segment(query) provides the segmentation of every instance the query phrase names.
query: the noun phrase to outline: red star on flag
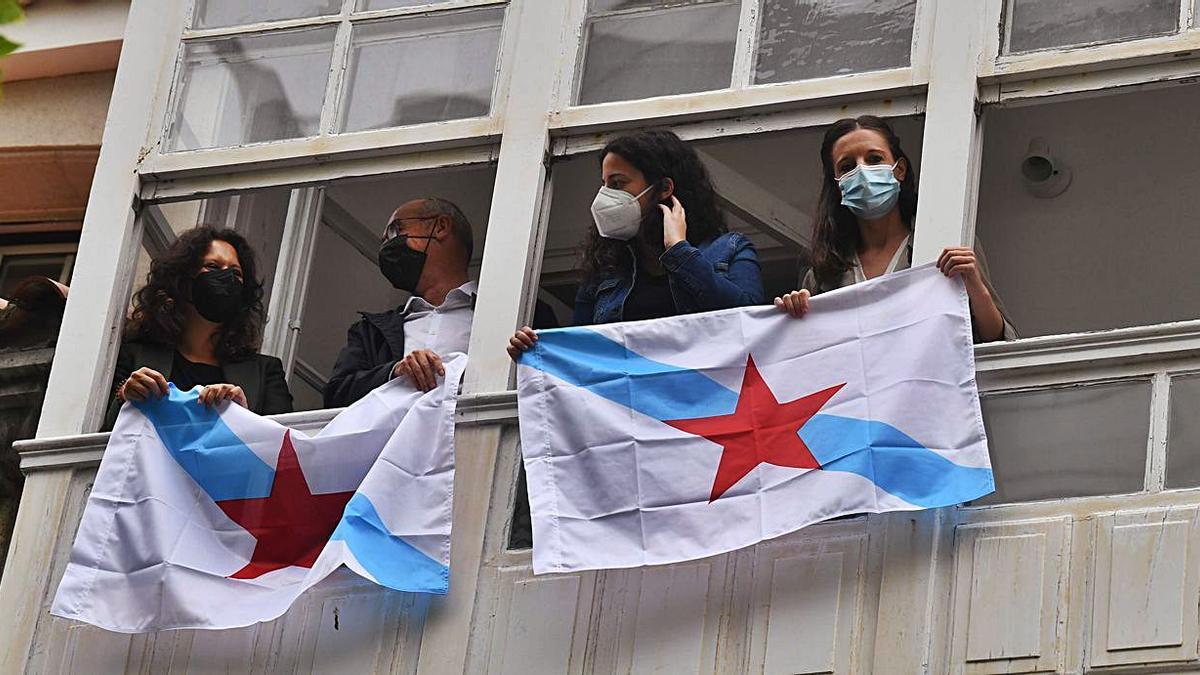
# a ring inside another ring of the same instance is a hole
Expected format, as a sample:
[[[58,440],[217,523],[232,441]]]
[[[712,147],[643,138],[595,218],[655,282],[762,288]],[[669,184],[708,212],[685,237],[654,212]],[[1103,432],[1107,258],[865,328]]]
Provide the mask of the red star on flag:
[[[298,460],[288,430],[284,437],[277,462],[270,497],[219,501],[218,505],[230,519],[252,534],[257,541],[250,562],[229,578],[252,579],[272,571],[292,566],[311,568],[341,518],[345,506],[354,491],[313,495]]]
[[[723,447],[723,451],[710,494],[711,504],[761,463],[801,469],[819,469],[820,465],[798,433],[811,417],[827,403],[846,383],[840,384],[786,403],[779,402],[759,372],[752,357],[748,356],[744,377],[735,411],[730,414],[701,418],[664,421],[669,426],[705,438]]]

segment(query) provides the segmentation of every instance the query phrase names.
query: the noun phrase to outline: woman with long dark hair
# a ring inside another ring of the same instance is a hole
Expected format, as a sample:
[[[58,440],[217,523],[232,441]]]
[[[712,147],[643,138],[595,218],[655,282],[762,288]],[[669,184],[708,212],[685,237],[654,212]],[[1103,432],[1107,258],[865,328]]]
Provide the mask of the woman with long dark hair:
[[[760,270],[754,246],[745,236],[728,231],[709,174],[696,152],[669,130],[645,130],[611,140],[599,154],[602,184],[591,208],[594,222],[582,246],[581,285],[575,301],[574,325],[584,325],[655,318],[757,304],[764,302]],[[514,359],[533,345],[537,335],[527,326],[516,332],[507,350]]]
[[[111,427],[123,402],[166,396],[168,381],[183,391],[201,385],[200,403],[210,406],[227,399],[263,415],[292,412],[292,399],[279,358],[257,354],[264,319],[263,292],[255,254],[246,239],[233,230],[200,226],[183,233],[162,256],[153,260],[145,285],[134,294],[134,309],[115,368],[113,396],[106,419],[106,429]]]
[[[913,229],[917,205],[916,172],[891,126],[879,117],[863,116],[836,122],[826,133],[821,148],[823,181],[813,225],[812,266],[805,275],[799,290],[775,298],[775,306],[797,318],[808,312],[810,296],[911,267]],[[967,289],[976,340],[982,342],[1017,337],[989,280],[986,263],[977,247],[945,248],[936,263],[946,277],[961,276]]]

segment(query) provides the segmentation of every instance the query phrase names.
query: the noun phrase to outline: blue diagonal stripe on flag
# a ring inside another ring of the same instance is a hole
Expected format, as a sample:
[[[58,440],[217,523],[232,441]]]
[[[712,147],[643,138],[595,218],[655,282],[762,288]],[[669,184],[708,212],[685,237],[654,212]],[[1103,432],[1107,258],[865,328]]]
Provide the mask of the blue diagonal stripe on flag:
[[[689,419],[727,414],[736,409],[738,394],[699,371],[667,364],[643,356],[590,328],[579,327],[541,331],[534,349],[522,356],[522,363],[658,420]],[[818,413],[798,432],[824,470],[845,472],[863,476],[884,490],[917,506],[932,508],[962,503],[994,490],[992,471],[988,468],[957,465],[888,423]]]
[[[179,464],[215,501],[262,498],[270,495],[275,472],[232,431],[214,408],[199,403],[199,388],[181,392],[172,382],[168,384],[168,396],[134,404],[152,423],[162,443]]]
[[[522,355],[522,363],[553,375],[566,382],[586,389],[602,397],[659,420],[696,418],[730,413],[735,409],[739,395],[700,372],[648,359],[588,327],[539,331],[535,349]]]
[[[959,465],[928,449],[898,429],[886,423],[818,413],[800,429],[799,434],[821,465],[823,470],[853,473],[867,478],[884,490],[917,506],[933,508],[962,503],[994,490],[992,470],[985,468]]]
[[[357,493],[347,504],[342,521],[331,536],[331,541],[344,541],[360,564],[381,584],[398,591],[444,594],[448,592],[449,568],[431,558],[389,531],[379,515],[373,503],[363,493]]]

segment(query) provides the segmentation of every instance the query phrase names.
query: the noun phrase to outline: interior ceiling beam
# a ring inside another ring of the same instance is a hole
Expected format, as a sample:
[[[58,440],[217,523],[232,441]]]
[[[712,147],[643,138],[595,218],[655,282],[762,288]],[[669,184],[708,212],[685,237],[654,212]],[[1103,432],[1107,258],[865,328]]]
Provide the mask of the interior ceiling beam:
[[[160,206],[156,204],[148,204],[143,211],[143,242],[147,251],[153,259],[163,255],[178,237],[170,224],[169,220],[163,212]]]
[[[321,220],[372,264],[376,264],[379,247],[379,241],[363,223],[338,203],[327,190],[325,198]]]
[[[810,239],[805,226],[811,222],[811,217],[762,187],[734,168],[701,150],[696,150],[708,169],[723,207],[784,245],[798,249],[809,249]]]

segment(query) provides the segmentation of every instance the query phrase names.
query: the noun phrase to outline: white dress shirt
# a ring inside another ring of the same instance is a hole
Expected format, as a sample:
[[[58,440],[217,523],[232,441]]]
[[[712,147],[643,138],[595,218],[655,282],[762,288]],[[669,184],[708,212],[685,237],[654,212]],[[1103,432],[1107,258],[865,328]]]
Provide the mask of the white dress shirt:
[[[472,327],[474,298],[477,292],[477,282],[470,281],[450,291],[441,305],[435,306],[417,296],[411,297],[405,306],[404,334],[406,355],[416,350],[427,349],[441,356],[454,352],[467,352]]]

